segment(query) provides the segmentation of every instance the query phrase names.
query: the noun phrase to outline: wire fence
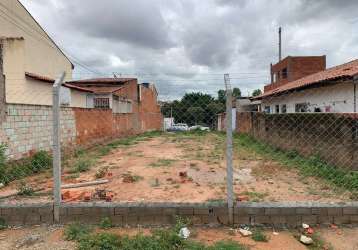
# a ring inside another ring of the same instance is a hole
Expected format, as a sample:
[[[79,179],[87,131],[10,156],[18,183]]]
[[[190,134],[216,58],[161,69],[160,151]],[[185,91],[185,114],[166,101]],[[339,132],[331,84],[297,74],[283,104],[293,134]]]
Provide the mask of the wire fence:
[[[224,77],[220,83],[215,82],[190,89],[176,85],[155,85],[136,81],[121,83],[121,89],[106,96],[87,92],[78,92],[87,99],[82,106],[73,107],[60,101],[60,111],[54,113],[53,106],[38,105],[8,104],[1,132],[4,140],[0,149],[0,181],[1,185],[0,194],[2,200],[21,202],[46,202],[54,200],[53,190],[60,190],[55,200],[63,202],[160,202],[164,201],[183,202],[225,202],[229,201],[254,202],[269,201],[273,202],[298,201],[334,202],[358,200],[358,155],[357,157],[358,119],[356,109],[356,83],[351,81],[275,92],[268,90],[250,97],[244,97],[239,85],[234,85],[231,91],[225,90]],[[53,161],[56,150],[53,139],[55,117],[61,118],[57,128],[60,134],[61,157]],[[53,182],[53,178],[62,181],[61,189]],[[71,83],[82,89],[90,85]],[[230,146],[230,129],[232,125],[232,153]],[[227,96],[232,93],[232,102]]]

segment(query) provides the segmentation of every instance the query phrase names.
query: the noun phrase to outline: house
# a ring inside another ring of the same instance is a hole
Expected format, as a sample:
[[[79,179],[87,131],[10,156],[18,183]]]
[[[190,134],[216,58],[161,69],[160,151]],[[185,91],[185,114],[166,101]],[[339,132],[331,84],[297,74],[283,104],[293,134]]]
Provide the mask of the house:
[[[56,78],[62,72],[66,72],[66,80],[70,80],[72,76],[72,70],[75,68],[70,60],[26,9],[18,0],[2,0],[0,4],[0,10],[3,14],[0,17],[0,74],[1,78],[0,81],[0,93],[2,102],[1,106],[4,110],[5,102],[13,104],[48,105],[52,105],[52,80]]]
[[[271,65],[271,84],[265,86],[263,95],[251,98],[251,100],[261,100],[261,109],[267,113],[285,113],[308,112],[325,112],[348,113],[357,113],[358,60],[354,60],[347,63],[326,69],[326,62],[325,56],[311,57],[293,57],[289,56],[274,65]]]
[[[249,112],[260,111],[261,107],[261,101],[259,100],[252,101],[251,102],[250,97],[238,97],[236,100],[236,102],[235,107],[236,105],[237,112]]]
[[[129,113],[136,112],[137,108],[133,109],[134,102],[138,101],[138,93],[137,79],[133,78],[95,78],[93,79],[86,79],[74,81],[69,81],[64,84],[64,87],[71,89],[77,88],[84,91],[87,91],[85,108],[89,108],[112,109],[113,113]]]
[[[138,80],[135,78],[97,78],[93,79],[86,79],[66,82],[63,86],[72,90],[76,88],[82,91],[87,91],[86,100],[86,108],[112,109],[112,113],[131,113],[136,114],[136,119],[138,119],[139,129],[144,130],[157,129],[162,126],[163,120],[161,113],[160,106],[157,101],[158,93],[153,83],[144,83],[138,84]]]

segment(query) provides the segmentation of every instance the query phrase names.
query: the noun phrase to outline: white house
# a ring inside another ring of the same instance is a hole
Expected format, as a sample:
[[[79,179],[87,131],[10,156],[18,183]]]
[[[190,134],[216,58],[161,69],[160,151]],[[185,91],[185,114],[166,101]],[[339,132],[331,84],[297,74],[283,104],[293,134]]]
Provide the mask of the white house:
[[[257,97],[252,98],[252,100],[261,100],[261,110],[266,112],[275,114],[280,113],[311,112],[325,112],[348,113],[358,113],[358,59],[350,62],[314,73],[292,81],[281,82],[276,88],[274,83],[266,86],[264,93]]]

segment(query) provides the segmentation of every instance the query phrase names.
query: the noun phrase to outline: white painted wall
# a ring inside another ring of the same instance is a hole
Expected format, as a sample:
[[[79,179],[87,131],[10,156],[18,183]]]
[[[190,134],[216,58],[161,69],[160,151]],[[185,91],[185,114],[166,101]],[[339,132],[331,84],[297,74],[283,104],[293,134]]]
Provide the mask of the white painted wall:
[[[276,113],[275,106],[278,105],[280,106],[280,113],[282,113],[282,105],[286,103],[287,113],[294,113],[296,104],[301,103],[307,103],[308,108],[308,112],[314,112],[315,108],[320,108],[322,112],[350,113],[354,112],[354,87],[353,83],[341,83],[339,84],[311,89],[309,89],[280,96],[262,100],[262,110],[264,111],[266,106],[270,106],[271,112],[269,113]]]

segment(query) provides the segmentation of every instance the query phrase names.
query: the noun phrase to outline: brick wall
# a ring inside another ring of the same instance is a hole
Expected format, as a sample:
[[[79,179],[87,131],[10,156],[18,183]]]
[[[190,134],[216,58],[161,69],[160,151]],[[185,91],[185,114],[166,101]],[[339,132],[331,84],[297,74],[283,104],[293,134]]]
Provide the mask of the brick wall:
[[[0,141],[8,145],[8,149],[7,153],[10,158],[17,159],[28,156],[34,152],[41,150],[50,151],[52,146],[52,107],[48,106],[12,104],[8,104],[6,107],[6,115],[4,120],[0,125]],[[75,144],[76,131],[74,114],[71,108],[61,108],[61,143],[67,146]]]
[[[68,223],[77,221],[85,223],[96,224],[100,222],[102,218],[109,217],[112,221],[114,225],[122,226],[127,225],[165,225],[174,224],[176,216],[189,218],[194,225],[217,225],[228,224],[228,210],[226,204],[201,203],[86,203],[81,203],[73,204],[62,204],[60,211],[60,217],[61,223]],[[306,223],[313,226],[317,224],[358,224],[358,202],[325,204],[305,202],[280,203],[238,203],[234,209],[234,224],[265,225],[278,227],[282,226],[292,228],[301,227],[302,223]],[[53,204],[29,205],[18,205],[0,204],[0,218],[4,218],[8,225],[31,225],[45,223],[49,224],[53,223]]]
[[[336,166],[358,170],[358,157],[357,153],[358,147],[358,121],[357,117],[342,114],[326,113],[304,113],[282,114],[269,114],[253,112],[241,113],[237,114],[237,132],[242,133],[247,133],[260,140],[278,148],[297,151],[301,154],[307,156],[314,155],[318,155],[327,162]]]

